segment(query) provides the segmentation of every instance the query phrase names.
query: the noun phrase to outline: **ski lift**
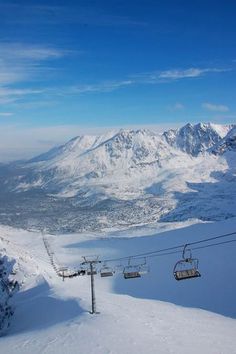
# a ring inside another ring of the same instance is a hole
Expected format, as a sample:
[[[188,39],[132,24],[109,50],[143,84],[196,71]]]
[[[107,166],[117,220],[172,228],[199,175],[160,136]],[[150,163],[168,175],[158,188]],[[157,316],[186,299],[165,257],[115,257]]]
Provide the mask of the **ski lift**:
[[[148,265],[147,264],[146,258],[144,258],[144,262],[143,263],[139,265],[139,273],[140,275],[144,275],[150,272],[150,269]]]
[[[87,268],[84,266],[80,265],[80,268],[78,270],[78,275],[84,276],[85,274],[86,276]]]
[[[200,277],[201,275],[198,269],[198,263],[199,263],[198,259],[194,258],[192,258],[192,254],[190,249],[187,249],[187,243],[184,247],[183,251],[182,256],[183,259],[178,261],[175,265],[173,272],[174,277],[177,281],[182,280],[193,278]],[[187,252],[189,252],[189,253],[187,257]]]
[[[140,270],[139,266],[137,265],[131,265],[130,263],[131,259],[129,259],[128,263],[128,267],[127,265],[123,270],[124,279],[140,278],[141,277]]]
[[[96,275],[97,274],[97,270],[94,269],[91,273],[91,271],[89,268],[87,271],[87,275]]]
[[[114,272],[118,274],[122,274],[121,273],[123,274],[124,269],[124,265],[120,263],[116,265],[115,264],[114,270],[115,268]]]
[[[74,271],[75,272],[72,272],[69,274],[68,275],[69,278],[72,278],[78,276],[78,272]]]
[[[105,265],[101,268],[100,273],[101,277],[106,277],[113,276],[114,272],[114,270],[110,267]]]
[[[66,276],[65,272],[69,271],[68,270],[68,268],[66,267],[60,267],[58,271],[58,275],[63,278],[63,282],[64,280],[64,279]]]

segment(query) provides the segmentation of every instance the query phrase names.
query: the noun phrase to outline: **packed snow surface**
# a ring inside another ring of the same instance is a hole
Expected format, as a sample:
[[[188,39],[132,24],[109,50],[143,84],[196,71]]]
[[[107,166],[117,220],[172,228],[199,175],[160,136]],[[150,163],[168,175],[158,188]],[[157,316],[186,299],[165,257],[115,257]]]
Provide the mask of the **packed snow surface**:
[[[44,246],[42,233],[30,232],[3,226],[1,230],[0,249],[16,260],[17,270],[16,276],[22,288],[15,296],[15,312],[8,334],[0,339],[1,352],[8,354],[67,353],[96,354],[152,354],[156,353],[165,354],[201,353],[206,354],[236,354],[236,311],[235,302],[236,280],[235,243],[201,249],[193,251],[195,257],[199,258],[199,269],[202,274],[201,278],[180,282],[175,281],[172,274],[174,263],[181,258],[181,253],[146,259],[150,268],[150,273],[138,279],[125,280],[120,273],[111,278],[103,279],[99,274],[95,276],[97,307],[100,314],[90,315],[90,277],[86,275],[72,278],[64,281],[56,275]],[[113,231],[98,234],[44,235],[53,253],[54,259],[58,266],[66,266],[72,269],[78,268],[84,255],[99,255],[101,259],[122,257],[186,243],[235,231],[235,219],[222,222],[199,224],[161,233],[143,229],[138,236],[134,233]]]

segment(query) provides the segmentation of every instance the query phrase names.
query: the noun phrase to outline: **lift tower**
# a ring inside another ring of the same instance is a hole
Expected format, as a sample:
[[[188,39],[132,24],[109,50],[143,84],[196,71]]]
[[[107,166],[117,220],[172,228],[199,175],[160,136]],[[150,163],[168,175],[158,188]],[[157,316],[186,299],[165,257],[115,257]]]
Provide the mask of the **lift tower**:
[[[89,269],[87,272],[88,276],[89,274],[91,278],[91,296],[92,308],[90,313],[92,314],[96,314],[99,312],[96,312],[96,303],[95,292],[95,288],[94,275],[98,273],[97,272],[95,266],[97,264],[102,262],[100,261],[98,256],[89,256],[85,257],[84,255],[83,259],[84,259],[83,265],[89,265]]]

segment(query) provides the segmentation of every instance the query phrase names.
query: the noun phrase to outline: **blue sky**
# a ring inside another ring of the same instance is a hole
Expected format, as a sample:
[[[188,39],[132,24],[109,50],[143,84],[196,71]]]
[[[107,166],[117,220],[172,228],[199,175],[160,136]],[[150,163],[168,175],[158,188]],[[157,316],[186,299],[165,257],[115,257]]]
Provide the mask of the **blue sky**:
[[[74,127],[87,128],[173,124],[181,124],[186,122],[213,121],[217,123],[234,123],[236,115],[235,83],[236,75],[236,32],[235,27],[236,5],[235,1],[203,0],[194,1],[166,0],[118,0],[18,1],[0,0],[0,125],[2,133],[11,127],[22,132],[30,129],[54,127],[71,126],[73,135],[79,134]]]

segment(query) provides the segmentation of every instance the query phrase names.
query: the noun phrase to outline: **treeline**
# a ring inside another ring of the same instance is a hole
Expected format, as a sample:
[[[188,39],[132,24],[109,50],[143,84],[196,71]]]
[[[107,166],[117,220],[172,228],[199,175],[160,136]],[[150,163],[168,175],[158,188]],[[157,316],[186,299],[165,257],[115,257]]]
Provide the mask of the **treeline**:
[[[14,261],[9,260],[7,256],[0,254],[0,335],[4,334],[10,325],[11,318],[14,312],[14,308],[12,302],[12,298],[13,294],[19,290],[19,286],[18,282],[14,278],[15,273],[14,270]]]

